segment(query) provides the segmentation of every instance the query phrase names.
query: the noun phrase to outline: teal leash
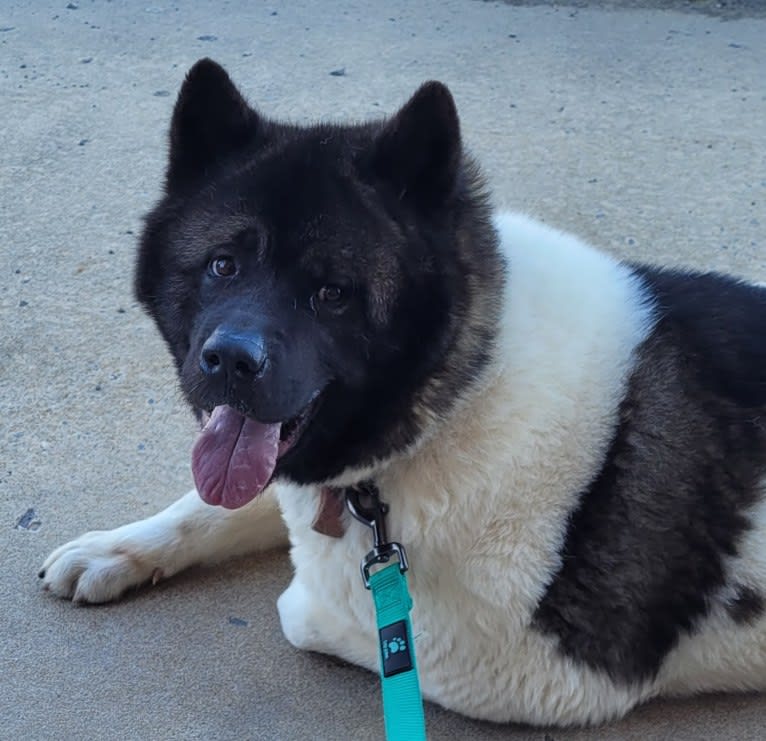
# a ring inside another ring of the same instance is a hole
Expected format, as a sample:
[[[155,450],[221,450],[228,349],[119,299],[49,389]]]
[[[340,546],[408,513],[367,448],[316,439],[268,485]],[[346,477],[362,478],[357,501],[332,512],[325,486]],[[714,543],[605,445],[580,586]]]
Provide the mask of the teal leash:
[[[418,677],[413,636],[409,614],[412,608],[412,600],[407,587],[406,573],[408,566],[406,552],[400,543],[388,542],[384,520],[389,507],[379,499],[377,487],[373,484],[367,482],[346,490],[346,501],[350,512],[358,520],[373,530],[373,548],[361,561],[362,578],[366,588],[371,590],[375,607],[379,641],[380,671],[385,728],[387,741],[427,741],[422,698]],[[370,574],[373,565],[387,563],[394,555],[399,561]],[[361,496],[369,502],[368,506],[362,505]]]
[[[415,654],[411,624],[409,617],[412,601],[407,588],[406,577],[398,564],[392,564],[371,575],[370,584],[376,608],[380,648],[382,693],[386,738],[390,741],[425,741],[426,737],[423,706],[415,658]]]

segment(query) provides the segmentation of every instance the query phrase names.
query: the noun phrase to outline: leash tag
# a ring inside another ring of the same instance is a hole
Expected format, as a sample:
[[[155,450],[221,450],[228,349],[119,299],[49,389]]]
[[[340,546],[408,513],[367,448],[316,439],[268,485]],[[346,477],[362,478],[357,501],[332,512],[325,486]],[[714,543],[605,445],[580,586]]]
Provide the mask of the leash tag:
[[[387,678],[412,669],[413,664],[405,620],[400,620],[379,630],[380,649],[382,660],[383,677]]]

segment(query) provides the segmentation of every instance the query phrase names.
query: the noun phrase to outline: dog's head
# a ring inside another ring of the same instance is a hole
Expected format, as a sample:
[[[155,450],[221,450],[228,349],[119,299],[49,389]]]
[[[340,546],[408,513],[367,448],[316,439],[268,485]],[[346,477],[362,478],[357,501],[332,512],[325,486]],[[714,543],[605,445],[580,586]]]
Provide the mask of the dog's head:
[[[302,483],[334,480],[348,470],[369,467],[414,444],[429,419],[445,414],[486,362],[495,320],[491,306],[475,294],[497,287],[501,270],[476,169],[463,157],[457,112],[449,90],[437,81],[423,85],[397,114],[385,122],[346,126],[325,124],[305,128],[269,120],[249,106],[220,65],[203,59],[190,70],[178,97],[172,120],[165,196],[147,218],[136,270],[136,294],[156,321],[175,358],[184,395],[201,414],[212,414],[195,455],[196,478],[211,500],[235,506],[247,500],[277,474]],[[221,477],[235,477],[241,496],[223,493]],[[468,330],[483,337],[460,341]]]

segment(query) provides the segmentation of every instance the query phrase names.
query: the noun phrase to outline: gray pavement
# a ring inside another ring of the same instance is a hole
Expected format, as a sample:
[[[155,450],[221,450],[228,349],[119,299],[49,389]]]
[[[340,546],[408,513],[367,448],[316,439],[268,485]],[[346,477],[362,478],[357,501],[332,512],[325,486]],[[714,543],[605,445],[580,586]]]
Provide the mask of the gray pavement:
[[[376,677],[326,658],[297,652],[280,636],[274,602],[290,578],[287,556],[280,552],[191,573],[103,608],[77,608],[41,594],[34,573],[50,549],[87,529],[106,528],[151,514],[190,486],[189,451],[196,428],[176,389],[169,356],[130,294],[132,262],[141,217],[157,195],[164,163],[165,134],[175,94],[186,69],[202,55],[220,60],[263,111],[300,121],[331,117],[360,118],[394,110],[423,79],[439,78],[451,86],[462,114],[467,143],[484,164],[499,203],[527,211],[629,258],[721,269],[766,280],[766,20],[759,2],[502,3],[465,0],[187,3],[86,0],[28,3],[0,2],[0,542],[0,739],[382,739]],[[545,731],[474,723],[429,706],[428,717],[432,739],[763,739],[766,697],[721,696],[649,704],[622,722],[594,731]]]

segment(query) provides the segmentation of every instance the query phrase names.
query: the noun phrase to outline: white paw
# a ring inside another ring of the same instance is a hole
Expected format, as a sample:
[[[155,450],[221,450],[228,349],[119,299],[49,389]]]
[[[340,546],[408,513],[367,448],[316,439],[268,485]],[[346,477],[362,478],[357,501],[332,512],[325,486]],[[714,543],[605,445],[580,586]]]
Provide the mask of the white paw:
[[[359,665],[373,671],[377,671],[378,660],[376,632],[372,626],[363,629],[348,613],[344,613],[343,606],[339,604],[332,604],[332,612],[321,603],[320,597],[295,578],[278,600],[277,605],[283,632],[288,641],[298,649],[318,652],[336,656],[351,663]]]
[[[280,596],[277,601],[277,607],[283,632],[288,641],[299,650],[327,651],[327,647],[321,638],[319,630],[323,622],[321,612],[312,601],[310,593],[306,587],[294,578],[290,585]],[[325,625],[328,620],[325,615]]]
[[[39,574],[45,589],[60,597],[83,603],[102,603],[117,599],[128,589],[150,581],[156,582],[163,577],[162,569],[147,552],[123,536],[119,530],[89,532],[55,550],[45,561]]]

